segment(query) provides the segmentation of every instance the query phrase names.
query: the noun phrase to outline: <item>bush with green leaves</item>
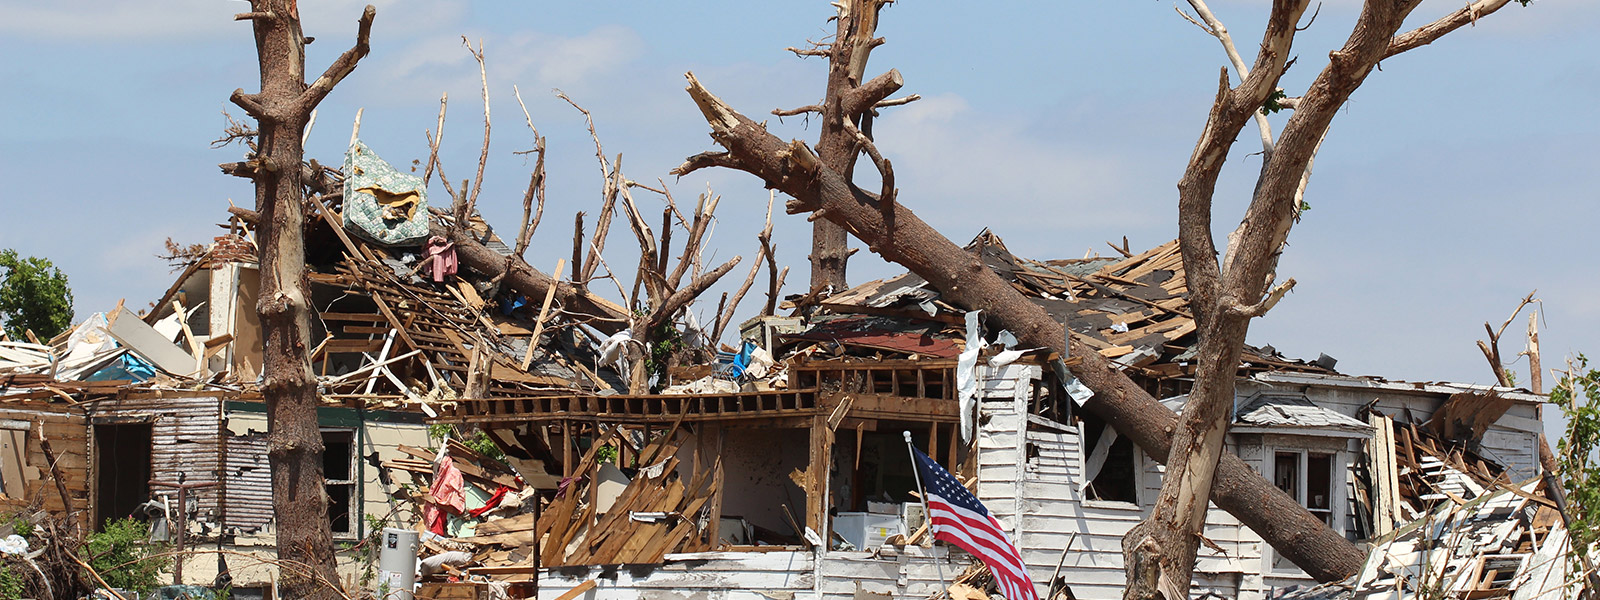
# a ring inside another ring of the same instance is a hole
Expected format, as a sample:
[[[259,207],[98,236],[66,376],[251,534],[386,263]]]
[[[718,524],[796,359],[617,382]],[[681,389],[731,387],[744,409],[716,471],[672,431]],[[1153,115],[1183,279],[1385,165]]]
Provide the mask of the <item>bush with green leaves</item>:
[[[111,587],[144,592],[161,586],[160,576],[172,563],[172,557],[165,554],[167,546],[148,543],[148,524],[130,518],[119,520],[107,520],[104,531],[91,534],[79,552],[84,559]]]
[[[14,340],[25,340],[25,331],[30,330],[42,340],[51,338],[66,330],[71,324],[73,313],[72,305],[73,297],[66,276],[48,260],[35,257],[22,258],[14,249],[0,250],[0,318],[3,322],[5,332]]]
[[[1550,401],[1559,406],[1568,420],[1565,431],[1557,446],[1557,459],[1560,465],[1562,483],[1566,493],[1570,520],[1569,534],[1572,541],[1574,569],[1581,571],[1580,561],[1590,554],[1600,535],[1600,369],[1589,369],[1586,357],[1579,355],[1575,370],[1569,372],[1551,392]]]

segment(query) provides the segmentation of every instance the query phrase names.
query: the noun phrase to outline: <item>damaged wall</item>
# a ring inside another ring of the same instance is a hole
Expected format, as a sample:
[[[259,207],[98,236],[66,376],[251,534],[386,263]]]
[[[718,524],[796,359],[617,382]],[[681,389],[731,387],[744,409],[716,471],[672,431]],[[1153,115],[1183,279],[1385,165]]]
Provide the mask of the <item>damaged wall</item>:
[[[193,392],[162,390],[130,390],[124,397],[96,402],[88,411],[90,440],[94,440],[99,431],[119,426],[147,425],[151,428],[148,457],[124,453],[125,448],[109,449],[93,448],[95,459],[91,461],[90,480],[98,486],[114,475],[108,469],[120,469],[130,461],[148,460],[150,479],[178,484],[181,475],[188,484],[221,480],[223,459],[222,428],[222,406],[226,396],[218,392]],[[199,520],[217,522],[219,515],[221,488],[191,490],[191,496],[198,496]],[[127,516],[106,506],[95,506],[96,521]],[[147,489],[151,496],[166,494],[176,499],[176,489],[151,487]],[[102,454],[116,451],[116,456]]]
[[[722,454],[725,472],[725,493],[722,503],[722,516],[727,517],[741,517],[760,527],[787,534],[792,530],[784,515],[782,506],[786,504],[796,519],[803,519],[807,494],[790,479],[790,473],[807,468],[808,456],[803,450],[809,446],[809,435],[806,429],[747,429],[732,427],[725,429]],[[780,449],[791,450],[787,452],[775,451]]]
[[[998,369],[980,368],[983,385],[979,392],[983,417],[978,435],[979,456],[978,495],[999,521],[1008,527],[1042,596],[1057,563],[1077,598],[1088,600],[1120,600],[1125,582],[1121,537],[1144,517],[1148,508],[1133,503],[1085,499],[1081,479],[1084,455],[1079,428],[1027,415],[1030,382],[1040,377],[1040,368],[1032,365],[1013,365]],[[1264,598],[1261,578],[1249,567],[1260,554],[1249,531],[1226,513],[1213,507],[1208,513],[1205,535],[1227,551],[1227,557],[1202,548],[1195,573],[1195,594],[1214,592],[1227,598]]]
[[[0,489],[0,514],[26,507],[36,498],[43,498],[44,509],[54,512],[63,510],[60,494],[50,473],[50,462],[44,453],[38,437],[41,430],[49,439],[74,509],[81,511],[89,506],[87,422],[82,408],[63,404],[38,402],[0,404],[0,436],[4,436],[6,464],[1,465],[5,486]]]
[[[351,503],[348,527],[336,533],[336,537],[348,539],[368,534],[367,517],[388,518],[393,526],[410,527],[417,521],[410,502],[397,500],[391,494],[410,481],[386,480],[369,459],[375,452],[378,462],[411,457],[398,449],[402,445],[424,449],[432,444],[419,414],[388,411],[363,411],[339,407],[319,408],[319,424],[326,433],[344,436],[349,445],[329,445],[329,451],[345,451],[342,457],[329,457],[325,460],[347,461],[355,493]],[[270,471],[266,455],[267,422],[264,403],[256,402],[233,402],[228,404],[228,476],[230,485],[227,509],[227,526],[241,534],[240,544],[274,544],[271,528],[272,508]]]

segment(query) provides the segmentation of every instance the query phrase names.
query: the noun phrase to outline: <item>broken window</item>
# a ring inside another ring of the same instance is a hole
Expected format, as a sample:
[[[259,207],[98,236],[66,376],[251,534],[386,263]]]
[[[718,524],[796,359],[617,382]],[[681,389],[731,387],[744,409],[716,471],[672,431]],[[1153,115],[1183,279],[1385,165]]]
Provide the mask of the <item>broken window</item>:
[[[356,520],[356,492],[355,458],[356,450],[354,431],[349,429],[323,429],[322,436],[324,447],[324,469],[325,487],[328,498],[328,515],[335,536],[355,535]]]
[[[1080,422],[1081,448],[1084,464],[1084,495],[1086,499],[1137,504],[1138,479],[1140,471],[1137,467],[1136,450],[1129,439],[1118,434],[1116,430],[1092,414],[1084,413]]]
[[[1339,489],[1334,479],[1336,455],[1332,453],[1278,449],[1273,454],[1272,482],[1280,489],[1293,498],[1315,516],[1331,527],[1335,527],[1333,491]],[[1276,570],[1286,570],[1295,568],[1293,564],[1273,552],[1272,568]]]

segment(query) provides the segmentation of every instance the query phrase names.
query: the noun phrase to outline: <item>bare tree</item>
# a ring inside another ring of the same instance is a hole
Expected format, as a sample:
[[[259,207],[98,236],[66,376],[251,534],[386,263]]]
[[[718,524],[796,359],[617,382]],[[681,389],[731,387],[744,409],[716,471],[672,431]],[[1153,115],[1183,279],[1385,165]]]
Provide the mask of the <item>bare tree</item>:
[[[1179,240],[1198,331],[1197,367],[1180,426],[1174,432],[1163,485],[1150,517],[1125,536],[1123,544],[1129,583],[1124,596],[1131,599],[1187,598],[1213,481],[1231,420],[1237,370],[1250,321],[1270,310],[1296,282],[1291,278],[1277,284],[1276,268],[1292,225],[1299,219],[1313,160],[1337,111],[1383,59],[1420,46],[1502,7],[1508,0],[1483,0],[1402,35],[1401,26],[1421,0],[1367,0],[1346,43],[1334,52],[1309,88],[1299,98],[1285,98],[1277,83],[1293,62],[1292,45],[1309,0],[1274,0],[1254,64],[1247,68],[1224,27],[1202,0],[1188,0],[1201,19],[1195,23],[1221,42],[1237,73],[1238,85],[1232,85],[1227,67],[1222,68],[1218,92],[1203,131],[1179,184]],[[1231,233],[1220,261],[1212,233],[1213,200],[1216,183],[1233,143],[1253,118],[1257,122],[1263,145],[1263,164],[1250,203],[1239,226]],[[1263,112],[1281,107],[1294,111],[1275,142]]]
[[[817,154],[824,166],[848,178],[852,176],[855,163],[870,132],[876,105],[901,87],[903,81],[898,71],[892,70],[869,81],[862,81],[871,50],[885,42],[876,36],[879,12],[894,0],[848,0],[837,3],[836,31],[830,43],[813,43],[806,49],[788,48],[800,57],[825,56],[829,62],[829,73],[822,103],[788,110],[773,110],[773,114],[781,117],[806,114],[819,114],[821,123]],[[827,219],[814,219],[809,293],[815,295],[826,290],[841,291],[846,287],[846,268],[849,255],[848,238],[844,228]],[[911,97],[897,102],[902,104],[917,98]],[[892,187],[892,175],[885,184]]]
[[[302,137],[313,110],[340,81],[350,74],[369,50],[368,40],[376,9],[368,4],[359,21],[356,43],[309,85],[305,82],[305,44],[296,4],[291,0],[251,0],[251,11],[234,18],[252,21],[258,54],[261,91],[252,95],[236,89],[229,99],[258,121],[259,145],[245,167],[232,172],[254,179],[260,243],[260,298],[257,305],[265,339],[262,393],[267,406],[269,423],[268,456],[271,470],[279,561],[304,567],[283,569],[279,585],[280,595],[290,598],[330,599],[340,597],[323,474],[323,445],[317,419],[318,396],[308,350],[311,304],[305,265],[304,233],[306,184],[303,156]]]
[[[1277,82],[1290,63],[1290,46],[1306,1],[1277,0],[1256,65],[1237,87],[1229,87],[1226,70],[1209,121],[1179,187],[1182,245],[1201,325],[1201,374],[1184,424],[1091,348],[1066,335],[1065,327],[895,200],[892,184],[875,194],[855,186],[849,173],[829,166],[803,141],[783,142],[712,94],[690,74],[688,90],[724,151],[696,154],[674,171],[679,175],[714,166],[744,170],[792,197],[787,210],[838,223],[880,255],[917,273],[957,305],[985,307],[992,322],[1017,334],[1023,344],[1049,347],[1084,360],[1071,369],[1097,394],[1085,405],[1158,460],[1202,451],[1201,457],[1170,468],[1168,481],[1189,481],[1181,500],[1164,491],[1162,518],[1129,537],[1130,596],[1151,596],[1164,590],[1172,597],[1186,591],[1207,499],[1239,518],[1288,559],[1322,582],[1344,578],[1358,568],[1365,554],[1231,454],[1220,452],[1233,392],[1233,379],[1249,319],[1266,312],[1291,285],[1270,286],[1279,254],[1298,209],[1311,162],[1335,113],[1381,59],[1424,45],[1503,6],[1507,0],[1481,0],[1410,32],[1397,33],[1418,0],[1368,0],[1346,47],[1332,53],[1330,62],[1303,97],[1278,102],[1296,111],[1275,144],[1264,129],[1265,142],[1275,146],[1266,161],[1249,211],[1220,266],[1210,237],[1211,201],[1217,176],[1233,140],[1278,91]],[[859,148],[873,158],[885,183],[892,181],[893,169],[863,134]]]

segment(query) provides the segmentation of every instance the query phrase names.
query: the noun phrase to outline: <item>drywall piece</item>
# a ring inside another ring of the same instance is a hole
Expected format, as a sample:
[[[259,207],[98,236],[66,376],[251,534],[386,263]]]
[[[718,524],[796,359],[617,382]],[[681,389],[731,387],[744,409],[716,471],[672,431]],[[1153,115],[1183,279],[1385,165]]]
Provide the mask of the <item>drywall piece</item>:
[[[194,357],[167,339],[160,333],[124,308],[119,307],[108,318],[108,333],[121,344],[169,373],[186,376],[194,371],[195,363]]]

